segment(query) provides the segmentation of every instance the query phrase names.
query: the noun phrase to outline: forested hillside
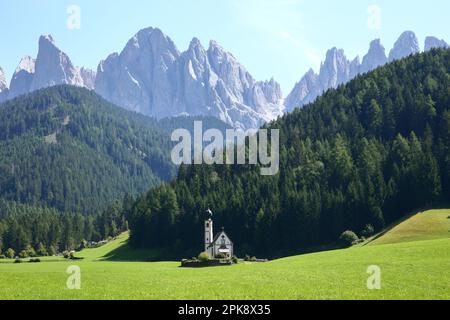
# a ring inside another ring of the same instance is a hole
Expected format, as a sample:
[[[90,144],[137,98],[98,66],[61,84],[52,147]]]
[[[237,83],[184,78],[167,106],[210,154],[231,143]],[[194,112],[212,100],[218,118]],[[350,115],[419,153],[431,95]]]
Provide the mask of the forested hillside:
[[[0,105],[0,198],[30,205],[51,207],[63,212],[75,212],[85,214],[98,214],[115,200],[120,199],[127,193],[140,193],[164,181],[170,180],[176,171],[170,160],[171,141],[169,135],[161,129],[155,120],[123,110],[105,101],[94,93],[84,89],[66,86],[57,86],[20,97]]]
[[[122,214],[122,206],[121,202],[115,202],[109,206],[102,212],[96,215],[83,215],[79,213],[62,213],[55,209],[46,207],[39,207],[7,201],[0,199],[0,253],[10,257],[21,256],[38,256],[54,255],[65,250],[74,250],[80,248],[86,240],[96,242],[116,236],[129,228]]]
[[[175,250],[201,250],[203,241],[203,213],[208,206],[214,211],[216,227],[224,226],[232,238],[239,253],[260,253],[266,255],[278,255],[336,241],[342,232],[349,229],[361,235],[370,233],[372,229],[380,230],[387,224],[416,208],[450,201],[450,50],[434,50],[428,53],[417,55],[385,66],[325,94],[314,103],[283,117],[268,127],[280,129],[280,173],[272,177],[261,177],[259,168],[248,166],[181,166],[178,178],[169,185],[157,188],[138,198],[132,207],[125,211],[130,223],[132,244],[138,247],[171,247]]]

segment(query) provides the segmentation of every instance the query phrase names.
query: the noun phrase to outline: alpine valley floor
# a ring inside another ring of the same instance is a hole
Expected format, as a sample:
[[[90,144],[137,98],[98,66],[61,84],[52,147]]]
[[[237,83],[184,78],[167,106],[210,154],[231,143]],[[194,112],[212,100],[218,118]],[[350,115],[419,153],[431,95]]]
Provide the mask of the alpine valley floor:
[[[129,260],[136,260],[137,255],[146,253],[129,249],[126,242],[129,235],[125,234],[101,248],[84,250],[77,255],[85,259],[77,262],[45,257],[41,263],[29,263],[15,264],[10,260],[0,260],[0,299],[12,300],[17,299],[35,300],[40,299],[166,299],[186,300],[219,299],[284,299],[288,300],[311,299],[450,299],[450,210],[436,210],[416,214],[372,241],[352,248],[285,258],[267,263],[243,263],[230,267],[198,269],[183,269],[178,262],[147,263],[143,262],[121,262],[113,259],[111,252],[119,252]],[[70,290],[65,286],[69,275],[65,272],[70,265],[78,265],[81,270],[81,290]],[[381,290],[367,290],[368,268],[371,264],[381,267]]]

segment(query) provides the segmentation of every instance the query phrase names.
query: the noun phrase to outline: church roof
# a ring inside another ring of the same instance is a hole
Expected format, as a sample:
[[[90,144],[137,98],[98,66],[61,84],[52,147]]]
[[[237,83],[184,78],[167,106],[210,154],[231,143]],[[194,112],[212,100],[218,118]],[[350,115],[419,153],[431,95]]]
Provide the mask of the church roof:
[[[223,229],[220,233],[216,234],[216,235],[213,240],[211,246],[215,244],[221,235],[224,234],[230,241],[232,245],[233,243],[233,242],[226,232]]]

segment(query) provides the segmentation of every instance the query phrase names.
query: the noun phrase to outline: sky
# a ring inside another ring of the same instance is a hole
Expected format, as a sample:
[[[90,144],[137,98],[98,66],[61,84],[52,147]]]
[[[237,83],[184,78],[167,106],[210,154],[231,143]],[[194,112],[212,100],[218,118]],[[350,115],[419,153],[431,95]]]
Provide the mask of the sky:
[[[68,54],[75,65],[96,69],[99,62],[113,52],[120,52],[131,37],[141,29],[152,26],[157,27],[172,38],[180,51],[186,50],[193,36],[199,38],[206,48],[212,38],[237,58],[258,81],[273,78],[281,84],[284,94],[288,94],[296,82],[311,68],[317,71],[328,49],[335,47],[344,49],[349,60],[358,55],[362,56],[367,52],[371,39],[380,38],[388,53],[402,31],[411,30],[416,32],[422,47],[426,36],[432,35],[450,42],[450,31],[448,17],[450,10],[450,1],[445,0],[267,0],[48,0],[0,0],[0,64],[9,80],[23,55],[37,56],[38,39],[41,34],[52,34],[58,47]]]

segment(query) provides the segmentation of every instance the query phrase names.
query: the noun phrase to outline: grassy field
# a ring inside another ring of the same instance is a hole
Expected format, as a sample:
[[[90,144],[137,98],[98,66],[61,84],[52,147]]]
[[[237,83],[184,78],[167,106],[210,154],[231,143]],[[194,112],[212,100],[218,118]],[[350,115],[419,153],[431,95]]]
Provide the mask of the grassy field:
[[[413,241],[411,237],[406,238],[409,242],[400,242],[402,237],[393,235],[407,233],[402,224],[385,235],[367,246],[286,258],[266,263],[244,263],[229,267],[198,269],[181,269],[178,262],[147,263],[143,262],[120,262],[113,260],[124,253],[132,260],[147,252],[130,250],[126,245],[127,234],[123,235],[116,240],[100,248],[86,250],[80,253],[85,259],[77,262],[50,262],[18,264],[0,263],[0,299],[196,299],[399,299],[450,299],[450,228],[438,239]],[[381,267],[382,277],[382,290],[368,290],[366,283],[368,278],[367,269],[371,264]],[[67,275],[66,270],[69,265],[78,265],[81,269],[81,290],[70,290],[66,288]],[[380,244],[384,237],[390,237],[394,244]],[[435,215],[432,213],[424,219],[434,220]],[[419,239],[428,239],[428,235],[421,235]],[[414,216],[411,224],[414,225]]]
[[[390,244],[415,241],[441,239],[450,237],[450,210],[446,209],[447,210],[432,210],[418,213],[401,223],[388,230],[387,232],[377,239],[370,243],[371,245]]]

